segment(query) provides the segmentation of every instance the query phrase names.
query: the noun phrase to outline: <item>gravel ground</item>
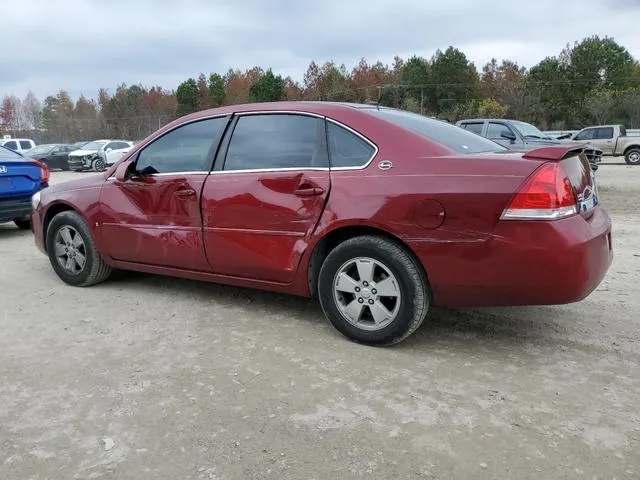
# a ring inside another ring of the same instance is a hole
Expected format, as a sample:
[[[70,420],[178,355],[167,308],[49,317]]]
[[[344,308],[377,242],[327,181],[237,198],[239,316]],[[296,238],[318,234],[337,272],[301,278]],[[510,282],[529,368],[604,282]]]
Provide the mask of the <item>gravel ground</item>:
[[[87,289],[66,287],[54,274],[46,258],[35,248],[30,232],[21,232],[9,225],[0,226],[0,479],[278,479],[397,478],[640,479],[640,215],[640,168],[605,164],[598,173],[602,201],[614,218],[615,261],[605,281],[587,300],[577,304],[553,307],[454,310],[436,309],[415,336],[394,348],[380,349],[351,344],[330,327],[313,301],[248,290],[139,274],[122,274],[107,283]],[[61,172],[52,174],[54,183],[87,174]]]

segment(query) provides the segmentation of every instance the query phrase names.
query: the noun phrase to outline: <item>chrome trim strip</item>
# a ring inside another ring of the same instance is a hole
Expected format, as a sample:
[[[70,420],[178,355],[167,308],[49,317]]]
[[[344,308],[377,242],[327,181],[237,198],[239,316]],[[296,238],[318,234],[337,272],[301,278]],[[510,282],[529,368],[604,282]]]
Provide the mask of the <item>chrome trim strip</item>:
[[[239,173],[252,173],[288,171],[351,171],[364,170],[373,162],[379,151],[378,146],[372,141],[357,131],[343,123],[323,115],[304,111],[282,110],[257,110],[259,111],[239,112],[233,112],[215,115],[208,117],[200,118],[189,122],[181,123],[163,134],[164,135],[182,126],[199,121],[228,116],[229,115],[242,116],[266,114],[294,114],[319,118],[323,119],[345,129],[363,140],[374,148],[374,152],[370,159],[363,166],[347,167],[306,167],[302,168],[296,167],[270,168],[239,170],[213,170],[209,172],[179,172],[152,174],[147,175],[152,177],[159,176],[182,175],[205,175],[214,174],[218,175],[228,173],[236,174]],[[140,151],[159,137],[154,137],[154,139],[142,145],[137,149],[136,153]],[[115,172],[106,180],[111,180]]]
[[[296,167],[284,167],[282,168],[271,168],[257,169],[235,170],[227,170],[215,171],[209,172],[213,175],[227,174],[250,173],[273,172],[305,171],[321,171],[326,172],[331,170],[326,167],[302,167],[304,168]]]
[[[242,116],[250,115],[273,114],[294,114],[314,117],[323,119],[326,118],[324,115],[303,111],[281,110],[257,110],[255,111],[251,111],[235,112],[232,114],[239,117]]]

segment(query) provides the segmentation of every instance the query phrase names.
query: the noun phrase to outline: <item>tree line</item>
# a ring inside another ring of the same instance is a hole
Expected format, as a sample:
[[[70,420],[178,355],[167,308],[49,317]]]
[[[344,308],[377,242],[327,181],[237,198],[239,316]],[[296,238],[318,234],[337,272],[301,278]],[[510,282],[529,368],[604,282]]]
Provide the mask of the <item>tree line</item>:
[[[406,59],[395,57],[391,66],[380,62],[370,63],[364,58],[350,70],[332,61],[309,64],[301,83],[257,66],[247,70],[229,69],[225,74],[213,73],[186,79],[174,89],[121,84],[111,93],[103,87],[94,100],[81,95],[75,102],[64,89],[40,102],[31,91],[23,99],[6,94],[0,106],[0,133],[8,133],[15,137],[28,133],[37,141],[67,142],[101,137],[140,139],[177,117],[199,110],[238,103],[286,100],[312,100],[379,103],[451,121],[472,117],[505,117],[527,121],[543,129],[561,130],[581,128],[589,124],[620,123],[632,128],[640,128],[640,62],[611,37],[591,36],[567,46],[557,55],[548,57],[529,69],[507,59],[493,59],[479,70],[459,49],[452,47],[438,51],[429,59],[416,56]]]

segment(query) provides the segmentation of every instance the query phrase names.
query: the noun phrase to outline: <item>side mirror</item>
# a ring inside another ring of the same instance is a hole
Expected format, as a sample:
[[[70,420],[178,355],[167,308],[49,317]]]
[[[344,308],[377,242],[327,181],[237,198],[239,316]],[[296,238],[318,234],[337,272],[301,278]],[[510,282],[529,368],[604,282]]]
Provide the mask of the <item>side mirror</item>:
[[[112,150],[113,149],[109,148],[105,150],[106,153],[110,153]]]
[[[516,135],[511,132],[502,132],[501,135],[501,137],[507,139],[511,141],[515,141],[516,139]]]
[[[126,180],[129,174],[129,171],[131,167],[132,163],[131,161],[125,161],[121,163],[120,163],[116,169],[115,174],[115,179],[121,182],[126,181]]]

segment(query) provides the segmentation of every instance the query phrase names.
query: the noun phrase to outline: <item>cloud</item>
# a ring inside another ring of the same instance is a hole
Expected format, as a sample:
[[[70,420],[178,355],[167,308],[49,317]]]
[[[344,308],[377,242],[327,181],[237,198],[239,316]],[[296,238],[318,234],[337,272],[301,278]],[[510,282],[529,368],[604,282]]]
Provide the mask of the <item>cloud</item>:
[[[93,98],[100,87],[113,88],[123,82],[175,88],[181,80],[200,73],[225,72],[231,67],[245,69],[258,65],[301,80],[309,61],[333,60],[350,68],[362,57],[390,63],[395,54],[406,57],[416,54],[431,58],[435,50],[452,45],[462,49],[479,68],[492,58],[509,58],[529,67],[550,55],[555,55],[567,44],[593,34],[612,36],[636,57],[640,57],[640,37],[635,34],[640,10],[640,2],[619,0],[539,0],[532,2],[457,0],[434,2],[423,0],[370,0],[366,2],[279,0],[184,0],[180,2],[161,0],[68,0],[64,3],[35,0],[22,0],[3,5],[0,29],[3,33],[3,68],[0,77],[0,93],[24,94],[31,89],[41,98],[64,88],[75,97],[82,93]]]

